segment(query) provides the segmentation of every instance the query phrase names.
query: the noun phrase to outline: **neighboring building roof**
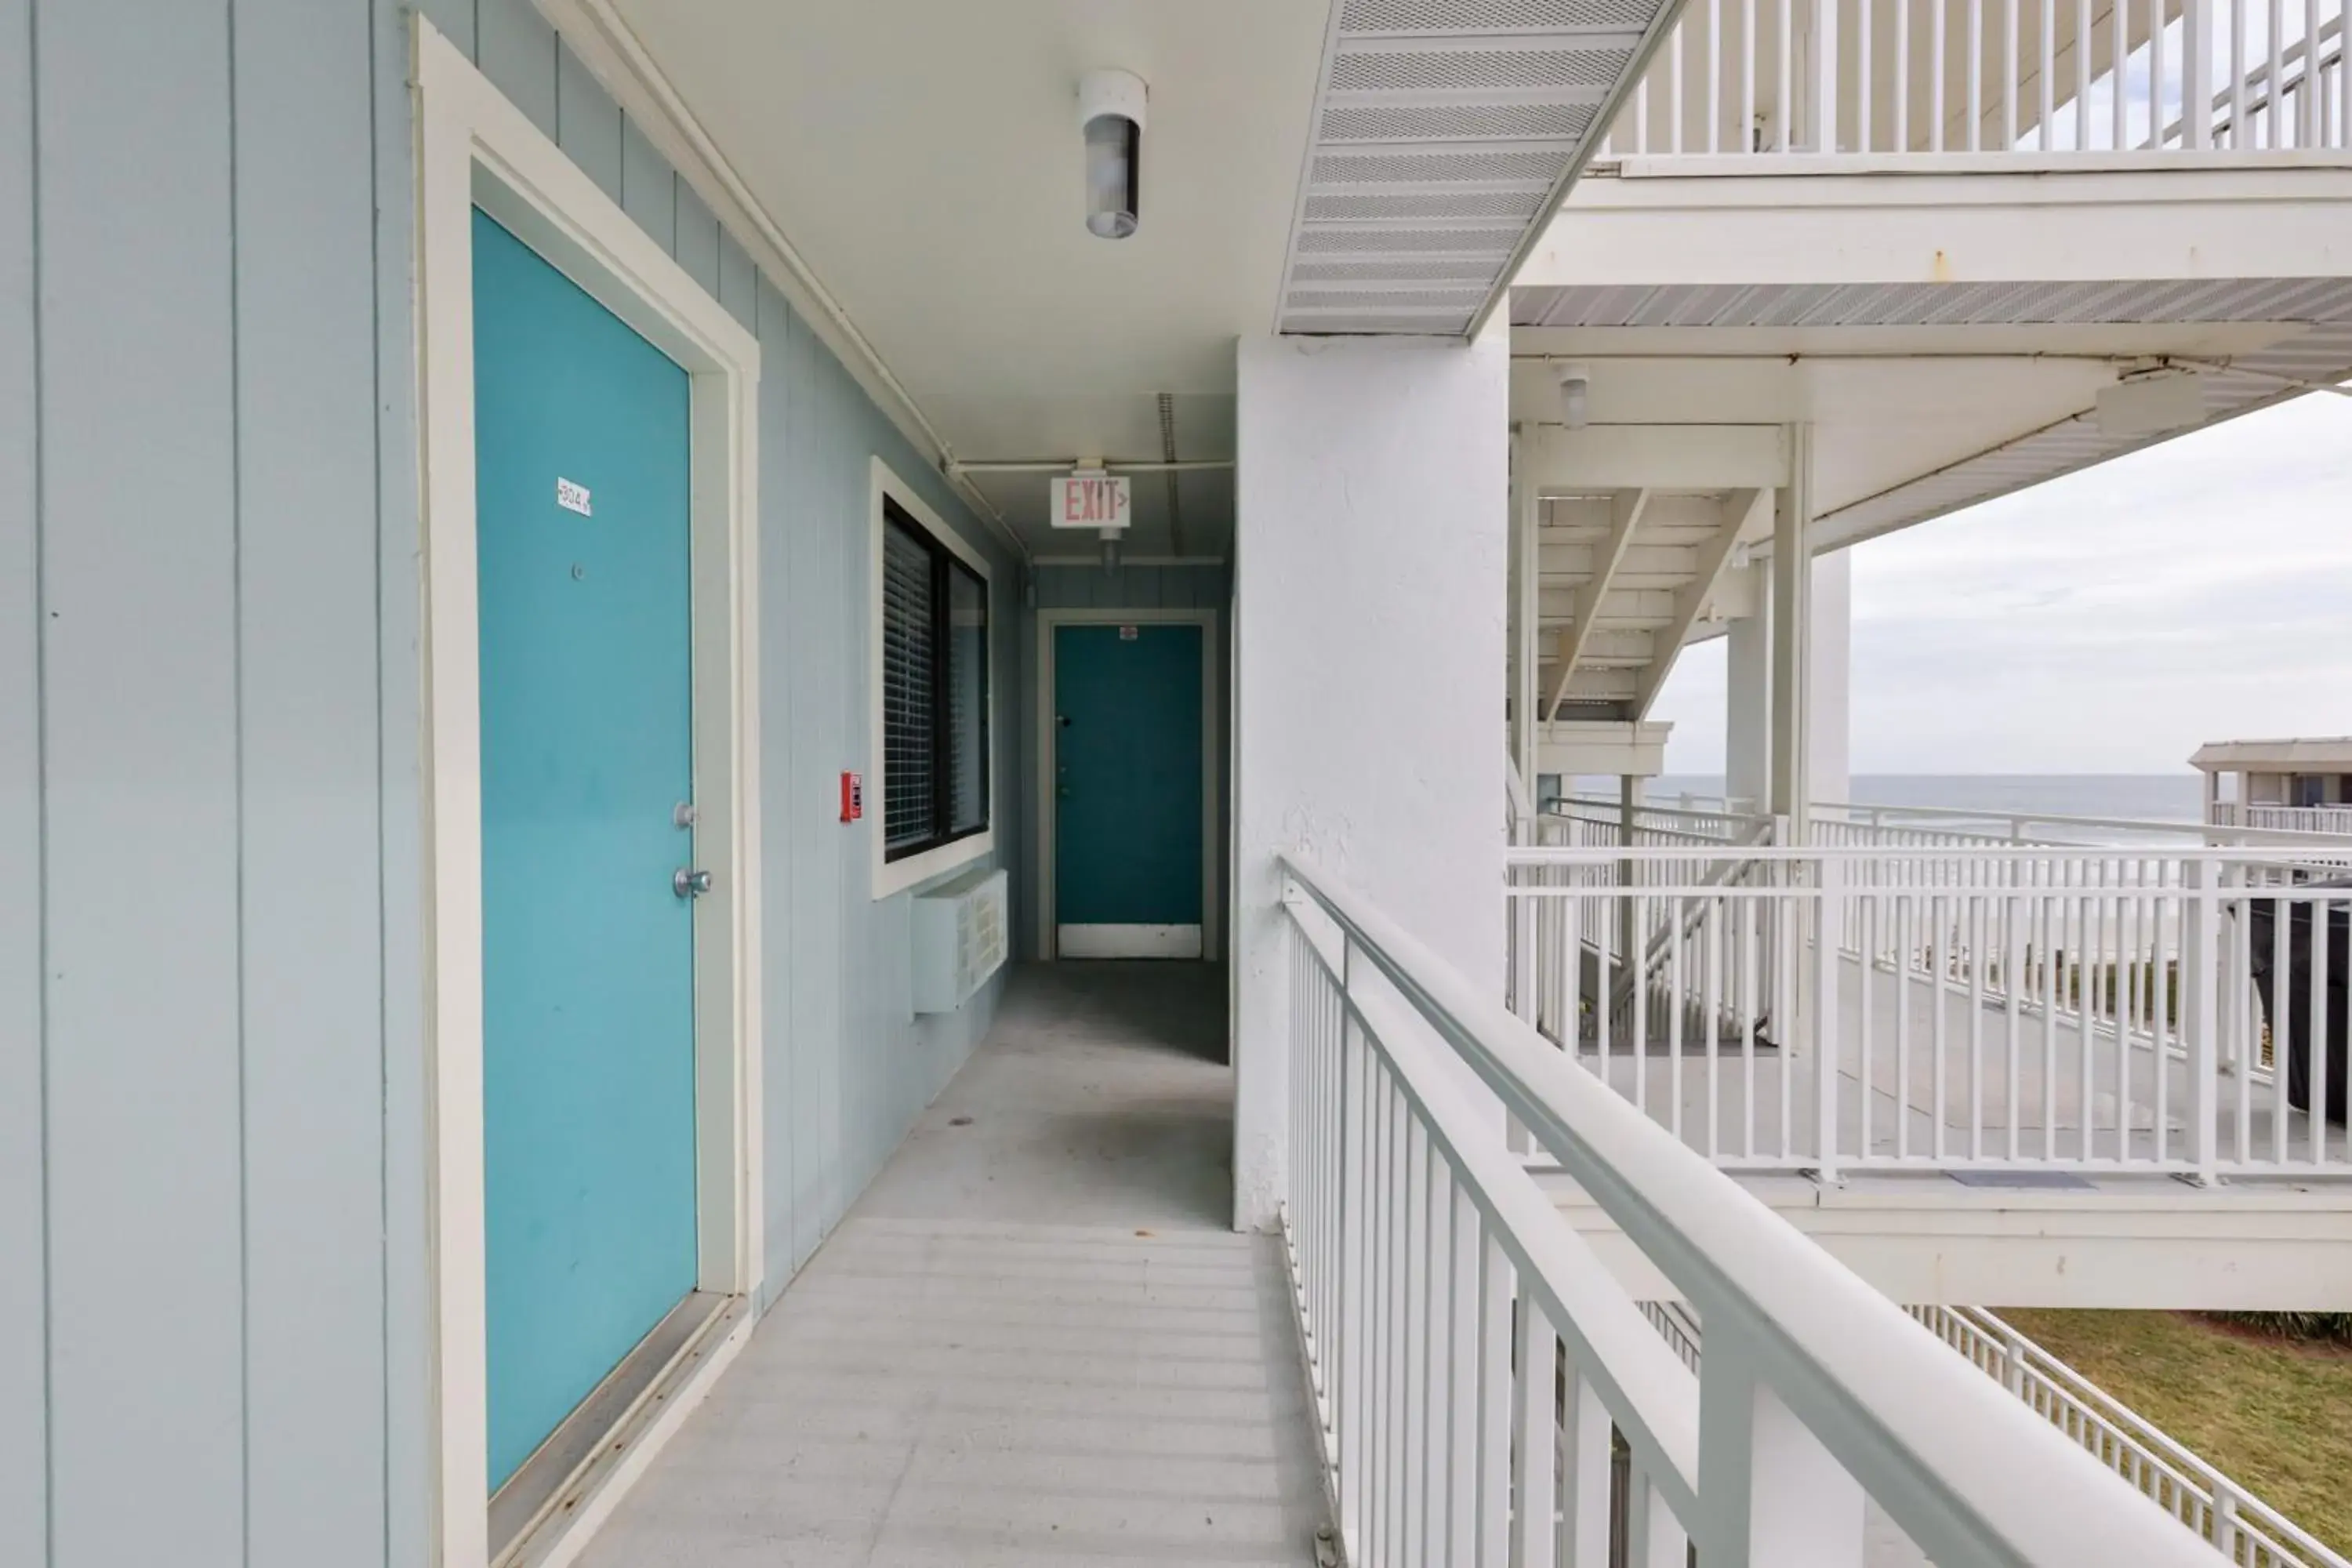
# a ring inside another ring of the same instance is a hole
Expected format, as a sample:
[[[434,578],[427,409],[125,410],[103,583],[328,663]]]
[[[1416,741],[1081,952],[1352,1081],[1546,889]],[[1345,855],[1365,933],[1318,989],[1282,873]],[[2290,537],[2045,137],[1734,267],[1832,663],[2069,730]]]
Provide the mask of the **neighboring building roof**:
[[[2189,759],[2190,764],[2203,771],[2352,772],[2352,737],[2235,741],[2207,743]]]

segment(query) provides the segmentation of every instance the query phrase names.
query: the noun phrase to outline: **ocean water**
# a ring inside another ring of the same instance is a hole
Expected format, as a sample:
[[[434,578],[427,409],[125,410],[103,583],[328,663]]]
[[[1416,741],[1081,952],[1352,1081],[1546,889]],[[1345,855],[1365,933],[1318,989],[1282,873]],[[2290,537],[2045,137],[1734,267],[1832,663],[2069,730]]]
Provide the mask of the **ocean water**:
[[[2201,776],[2185,770],[2174,774],[1854,774],[1850,794],[1854,804],[1945,807],[2004,814],[2044,814],[2196,823],[2202,812]],[[1667,774],[1649,783],[1644,796],[1654,804],[1671,805],[1677,795],[1718,795],[1724,784],[1720,776]]]

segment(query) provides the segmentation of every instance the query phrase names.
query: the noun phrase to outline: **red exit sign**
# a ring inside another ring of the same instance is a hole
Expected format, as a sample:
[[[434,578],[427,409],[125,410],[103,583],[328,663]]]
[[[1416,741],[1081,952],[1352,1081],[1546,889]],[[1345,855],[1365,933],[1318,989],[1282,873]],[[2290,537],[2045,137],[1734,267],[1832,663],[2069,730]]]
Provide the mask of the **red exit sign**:
[[[1049,522],[1055,528],[1080,529],[1125,528],[1130,521],[1130,482],[1127,478],[1092,471],[1082,471],[1052,479],[1049,499]]]

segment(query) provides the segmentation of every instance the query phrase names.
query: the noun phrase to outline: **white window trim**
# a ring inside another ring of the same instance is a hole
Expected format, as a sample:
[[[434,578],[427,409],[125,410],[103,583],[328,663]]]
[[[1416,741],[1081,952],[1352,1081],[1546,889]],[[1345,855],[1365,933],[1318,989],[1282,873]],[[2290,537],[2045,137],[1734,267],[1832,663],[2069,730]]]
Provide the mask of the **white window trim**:
[[[996,824],[1004,806],[998,785],[997,760],[1001,742],[996,655],[1000,635],[991,568],[986,557],[932,508],[878,456],[871,463],[868,576],[870,758],[865,817],[873,877],[873,900],[885,900],[994,853]],[[885,639],[882,597],[886,500],[898,506],[981,577],[988,596],[988,742],[989,820],[986,828],[924,852],[894,861],[886,858],[887,754],[884,685]]]
[[[749,1338],[764,1260],[757,512],[759,342],[430,24],[414,19],[417,217],[415,292],[423,537],[425,822],[428,1225],[435,1561],[446,1568],[486,1568],[488,1562],[478,645],[475,497],[472,213],[478,205],[688,371],[690,379],[694,773],[698,856],[716,884],[695,908],[698,1288],[731,1298],[626,1453],[602,1471],[585,1470],[560,1493],[570,1514],[526,1528],[530,1556],[541,1563],[567,1560],[619,1500]]]

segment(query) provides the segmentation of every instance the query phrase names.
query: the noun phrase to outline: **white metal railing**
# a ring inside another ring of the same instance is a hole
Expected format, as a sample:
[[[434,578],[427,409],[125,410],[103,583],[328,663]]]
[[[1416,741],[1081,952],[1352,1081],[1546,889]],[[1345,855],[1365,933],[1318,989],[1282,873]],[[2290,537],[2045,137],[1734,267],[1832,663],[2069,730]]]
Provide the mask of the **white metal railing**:
[[[2298,834],[2352,835],[2352,805],[2296,806],[2281,805],[2243,804],[2225,801],[2214,803],[2209,815],[2211,826],[2222,828],[2243,828]]]
[[[1611,128],[1602,157],[1783,153],[2100,153],[2347,149],[2352,115],[2352,75],[2344,68],[2345,0],[1691,0]]]
[[[2210,822],[2051,813],[2006,812],[1998,809],[1816,801],[1810,807],[1807,841],[1839,846],[1961,846],[1986,842],[2046,845],[2238,845],[2286,847],[2305,844],[2315,834],[2352,834],[2352,807],[2254,807],[2240,820],[2238,808],[2222,802]],[[1773,820],[1751,810],[1748,802],[1685,794],[1672,806],[1644,803],[1638,811],[1647,841],[1738,842],[1754,825]],[[1594,795],[1574,795],[1560,801],[1545,822],[1574,820],[1583,826],[1580,837],[1533,835],[1521,842],[1617,844],[1620,803]]]
[[[2243,1568],[2352,1568],[2347,1561],[1994,1313],[1975,1308],[1934,1306],[1911,1309],[1913,1315],[1971,1362],[2143,1493],[2214,1545],[2229,1562]]]
[[[2352,1174],[2345,1132],[2346,1072],[2322,1043],[2346,1031],[2352,851],[2056,847],[1986,843],[1951,847],[1657,847],[1643,850],[1639,878],[1610,849],[1509,850],[1512,1007],[1602,1081],[1719,1164],[1748,1169],[2022,1168],[2189,1174]],[[1636,949],[1625,931],[1664,933]]]
[[[1605,1089],[1351,890],[1293,862],[1284,867],[1288,963],[1286,1156],[1282,1225],[1333,1515],[1349,1563],[1683,1568],[1695,1545],[1699,1562],[1776,1568],[1858,1559],[1865,1495],[1931,1560],[1946,1563],[2214,1565],[2219,1556],[2058,1432],[1948,1353],[1898,1309],[1728,1178]],[[1706,1324],[1707,1353],[1694,1374],[1505,1147],[1506,1112],[1566,1170]],[[1612,1489],[1616,1440],[1627,1449],[1630,1485]]]

